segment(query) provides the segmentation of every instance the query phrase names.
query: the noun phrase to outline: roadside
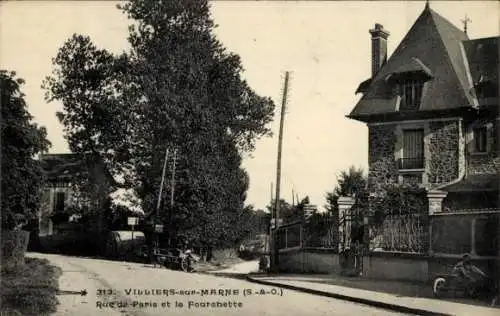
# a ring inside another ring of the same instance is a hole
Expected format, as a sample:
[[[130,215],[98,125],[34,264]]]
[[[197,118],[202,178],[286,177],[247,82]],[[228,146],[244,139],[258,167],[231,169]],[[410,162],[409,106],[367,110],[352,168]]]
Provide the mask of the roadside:
[[[62,273],[59,279],[58,284],[57,298],[58,302],[57,310],[52,310],[52,316],[74,315],[89,316],[94,315],[99,313],[109,315],[120,315],[119,310],[109,310],[101,311],[95,308],[97,299],[95,294],[99,288],[107,288],[107,285],[100,281],[98,276],[90,273],[83,267],[68,260],[53,260],[53,258],[59,258],[64,256],[55,254],[49,255],[37,253],[27,253],[26,257],[32,260],[42,260],[49,261],[46,259],[39,259],[49,256],[52,263],[55,264]],[[41,313],[33,313],[25,315],[44,315]]]
[[[85,259],[59,255],[39,254],[28,254],[33,257],[46,258],[56,265],[61,267],[67,276],[60,279],[61,294],[68,293],[68,295],[59,295],[61,303],[55,316],[66,315],[117,315],[138,316],[189,315],[195,316],[206,315],[239,315],[246,316],[261,315],[276,316],[285,315],[292,316],[313,315],[324,316],[333,315],[344,316],[356,315],[385,316],[398,314],[387,310],[340,300],[335,300],[315,295],[308,295],[295,291],[280,291],[277,286],[270,287],[252,283],[234,278],[224,278],[208,273],[189,273],[137,263],[112,261],[99,259]],[[70,295],[83,289],[87,289],[87,295]],[[241,272],[240,268],[234,269]]]
[[[463,299],[433,299],[431,287],[424,284],[415,284],[402,282],[369,280],[361,278],[348,278],[335,275],[280,275],[248,274],[247,280],[266,285],[277,285],[285,288],[328,297],[337,298],[378,307],[389,309],[401,312],[422,315],[498,315],[499,309],[493,308],[482,302]]]
[[[1,302],[0,315],[47,315],[56,311],[58,302],[56,295],[58,288],[58,281],[62,273],[61,269],[51,265],[49,261],[45,259],[30,258],[26,257],[24,266],[12,267],[6,267],[2,266],[1,273],[1,291],[0,300]]]

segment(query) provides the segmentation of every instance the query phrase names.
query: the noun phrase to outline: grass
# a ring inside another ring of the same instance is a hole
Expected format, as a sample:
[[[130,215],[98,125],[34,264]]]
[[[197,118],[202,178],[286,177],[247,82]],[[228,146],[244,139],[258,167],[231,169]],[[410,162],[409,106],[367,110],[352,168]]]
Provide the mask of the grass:
[[[2,267],[1,272],[1,291],[0,295],[1,301],[0,316],[21,315],[31,316],[32,315],[48,315],[56,311],[57,303],[56,293],[58,288],[58,280],[62,272],[59,268],[50,265],[49,261],[45,259],[26,258],[25,265],[17,267]]]

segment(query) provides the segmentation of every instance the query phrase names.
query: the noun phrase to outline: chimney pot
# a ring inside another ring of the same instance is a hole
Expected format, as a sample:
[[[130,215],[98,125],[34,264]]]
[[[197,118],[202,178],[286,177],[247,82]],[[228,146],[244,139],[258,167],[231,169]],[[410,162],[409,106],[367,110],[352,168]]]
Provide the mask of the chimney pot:
[[[372,79],[379,70],[385,63],[387,59],[387,39],[390,34],[387,30],[384,29],[382,24],[376,22],[374,28],[369,30],[370,35],[371,33],[372,45]]]

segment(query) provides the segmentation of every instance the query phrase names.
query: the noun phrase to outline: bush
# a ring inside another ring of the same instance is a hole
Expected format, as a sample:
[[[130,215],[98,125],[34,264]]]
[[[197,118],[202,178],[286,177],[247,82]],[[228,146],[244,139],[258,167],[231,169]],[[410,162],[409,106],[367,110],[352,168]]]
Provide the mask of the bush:
[[[50,265],[48,260],[26,258],[26,265],[16,266],[2,266],[1,273],[1,292],[0,296],[2,304],[0,311],[0,315],[46,315],[56,311],[57,301],[56,295],[58,287],[58,279],[62,271],[58,268]]]
[[[28,244],[30,232],[22,230],[6,230],[1,232],[1,251],[0,256],[3,267],[15,266],[19,266],[24,264],[24,259]]]

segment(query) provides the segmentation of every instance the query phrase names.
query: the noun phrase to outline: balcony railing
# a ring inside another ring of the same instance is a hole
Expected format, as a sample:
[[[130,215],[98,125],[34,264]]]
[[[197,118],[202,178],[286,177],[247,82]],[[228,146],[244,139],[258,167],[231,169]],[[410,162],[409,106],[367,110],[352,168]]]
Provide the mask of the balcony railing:
[[[398,162],[399,168],[400,169],[423,169],[424,167],[424,157],[415,157],[411,158],[400,158]]]

